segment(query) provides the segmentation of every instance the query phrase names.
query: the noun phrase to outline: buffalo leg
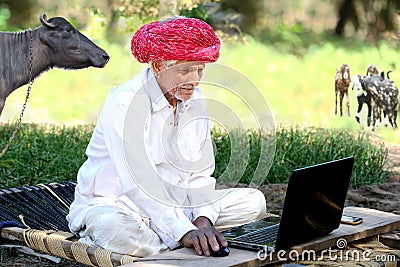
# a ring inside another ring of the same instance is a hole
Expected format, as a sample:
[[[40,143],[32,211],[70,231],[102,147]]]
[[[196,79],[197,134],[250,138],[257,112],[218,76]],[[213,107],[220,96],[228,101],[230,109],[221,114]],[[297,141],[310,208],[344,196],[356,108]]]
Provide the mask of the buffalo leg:
[[[5,105],[5,99],[0,99],[0,116],[2,113],[3,109]]]

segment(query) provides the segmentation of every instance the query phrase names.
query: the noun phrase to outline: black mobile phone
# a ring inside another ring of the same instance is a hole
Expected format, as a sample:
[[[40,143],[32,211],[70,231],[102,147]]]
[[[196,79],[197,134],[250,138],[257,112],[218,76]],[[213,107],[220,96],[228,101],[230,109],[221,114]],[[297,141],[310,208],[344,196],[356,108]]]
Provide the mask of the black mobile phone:
[[[363,218],[354,216],[342,215],[341,219],[341,223],[355,225],[359,224],[363,222]]]

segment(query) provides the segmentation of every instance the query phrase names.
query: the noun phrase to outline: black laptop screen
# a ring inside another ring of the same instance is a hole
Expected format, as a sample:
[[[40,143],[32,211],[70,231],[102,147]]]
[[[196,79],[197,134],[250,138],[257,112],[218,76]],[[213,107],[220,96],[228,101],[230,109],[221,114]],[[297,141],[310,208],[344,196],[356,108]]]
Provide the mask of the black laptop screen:
[[[346,158],[296,170],[292,172],[288,185],[275,250],[285,250],[291,247],[324,235],[339,227],[341,217],[354,163],[354,157]]]

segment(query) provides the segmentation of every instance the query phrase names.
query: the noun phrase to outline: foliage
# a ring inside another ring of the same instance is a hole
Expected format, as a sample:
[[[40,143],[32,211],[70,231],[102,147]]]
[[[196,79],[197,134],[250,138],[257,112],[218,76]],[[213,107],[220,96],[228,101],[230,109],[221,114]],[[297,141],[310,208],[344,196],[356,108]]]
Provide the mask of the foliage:
[[[0,31],[6,31],[8,28],[7,21],[10,17],[10,12],[8,8],[6,6],[0,5]]]
[[[0,182],[0,187],[15,187],[21,185],[31,185],[41,183],[57,182],[75,179],[78,169],[85,159],[84,151],[90,138],[93,127],[90,125],[78,125],[70,127],[38,124],[22,124],[15,139],[4,156],[0,160],[0,174],[2,178]],[[4,147],[11,133],[15,127],[15,124],[3,124],[1,128],[1,147]]]
[[[275,151],[275,136],[271,134],[263,133],[258,130],[252,129],[245,130],[233,129],[229,130],[228,132],[219,128],[213,128],[212,133],[212,138],[215,145],[215,151],[216,165],[214,175],[219,181],[231,183],[234,182],[239,182],[247,184],[252,183],[261,185],[266,178],[265,176],[268,172],[272,164]]]
[[[264,1],[254,0],[249,0],[245,1],[239,0],[220,0],[221,9],[227,11],[231,10],[239,13],[244,15],[244,20],[241,26],[244,32],[252,34],[257,34],[259,29],[265,27],[265,15],[267,10],[266,5]]]
[[[351,188],[357,188],[364,185],[379,183],[385,181],[388,174],[383,168],[387,162],[387,150],[382,143],[375,146],[371,144],[368,135],[345,130],[314,128],[302,128],[298,126],[292,126],[286,127],[280,126],[276,132],[276,149],[272,166],[269,172],[266,167],[264,184],[275,183],[287,183],[291,172],[294,169],[304,167],[350,156],[355,156],[355,165],[351,181]],[[213,131],[213,139],[216,145],[216,167],[215,176],[218,177],[227,167],[230,160],[235,157],[233,153],[242,153],[242,151],[232,151],[228,132]],[[246,170],[239,182],[248,183],[252,181],[252,170],[254,170],[259,160],[260,142],[260,138],[264,138],[259,133],[252,131],[246,133],[242,132],[242,139],[249,137],[250,153]],[[244,156],[238,156],[244,160]]]
[[[337,23],[335,31],[336,34],[343,36],[345,32],[345,25],[350,23],[356,33],[366,40],[375,43],[380,40],[385,32],[390,31],[394,32],[399,29],[398,22],[398,14],[400,10],[400,1],[384,0],[366,0],[362,1],[344,0],[338,8],[339,17]]]
[[[308,53],[313,52],[319,52],[318,49],[323,47],[326,45],[332,45],[339,51],[344,49],[349,51],[356,52],[365,49],[378,49],[382,45],[388,45],[392,48],[395,49],[399,47],[399,43],[395,40],[389,38],[386,40],[382,39],[381,42],[373,45],[369,45],[362,39],[354,38],[350,37],[346,38],[341,38],[332,34],[330,30],[319,33],[309,29],[299,22],[291,25],[288,25],[281,23],[275,26],[272,26],[261,30],[258,35],[253,38],[269,46],[273,46],[283,53],[287,53],[299,56],[303,56]],[[353,53],[351,54],[358,55]]]
[[[133,1],[135,0],[112,0],[112,7],[118,18],[119,17],[123,17],[127,18],[132,17],[137,17],[141,20],[144,21],[158,16],[158,10],[157,8],[160,0]]]
[[[187,17],[200,19],[210,24],[212,24],[212,21],[206,10],[206,9],[203,3],[198,3],[200,4],[195,5],[192,7],[186,5],[181,8],[179,12],[180,12],[179,15]]]
[[[295,127],[281,127],[277,134],[277,142],[274,162],[270,173],[267,178],[267,182],[286,182],[292,169],[304,167],[314,164],[320,163],[350,156],[355,156],[355,165],[351,182],[351,187],[356,188],[365,185],[379,183],[386,180],[388,173],[383,170],[388,158],[388,153],[383,143],[373,145],[368,135],[364,133],[359,133],[343,129],[335,129],[331,130],[320,128],[301,128],[297,126]]]
[[[37,20],[39,15],[36,15],[35,10],[35,6],[36,8],[39,0],[11,0],[9,1],[5,0],[0,1],[0,24],[3,24],[0,28],[1,31],[6,31],[17,30],[27,28],[30,26],[31,19],[35,18]]]
[[[216,2],[220,4],[224,12],[242,14],[244,19],[238,26],[245,32],[257,36],[260,31],[272,26],[274,20],[289,27],[301,21],[308,23],[307,30],[314,30],[315,25],[322,24],[321,17],[317,18],[316,14],[321,16],[328,15],[329,25],[324,25],[332,30],[336,27],[335,32],[342,36],[352,36],[357,35],[363,39],[375,41],[379,41],[389,33],[398,31],[398,15],[400,8],[400,1],[386,0],[371,0],[361,1],[345,0],[341,1],[325,0],[300,1],[290,0],[281,1],[237,0],[164,0],[176,8],[169,13],[182,14],[210,21],[210,16],[206,12],[205,5],[211,2]],[[65,1],[43,0],[2,0],[0,4],[0,30],[14,31],[31,27],[37,25],[39,13],[45,11],[50,16],[59,15],[75,21],[79,28],[86,26],[91,14],[102,15],[104,19],[107,31],[106,35],[110,41],[116,38],[115,29],[119,33],[131,33],[144,23],[156,20],[162,17],[161,0],[71,0]],[[6,10],[9,14],[8,18],[3,17],[2,10]]]
[[[285,127],[281,126],[276,131],[276,151],[274,155],[272,167],[268,174],[269,165],[262,166],[262,170],[266,175],[264,183],[286,183],[290,173],[293,169],[353,155],[356,159],[351,185],[354,188],[365,185],[378,183],[384,181],[388,174],[383,169],[387,159],[387,150],[382,144],[372,145],[368,135],[353,132],[345,130],[334,130],[318,128],[302,128],[295,126]],[[0,188],[11,187],[41,183],[59,182],[69,180],[75,180],[78,169],[86,158],[84,153],[93,130],[93,125],[77,125],[69,127],[45,124],[22,124],[17,137],[4,155],[0,160]],[[212,129],[212,136],[216,151],[216,164],[215,177],[220,178],[227,167],[231,163],[227,179],[235,179],[236,169],[245,169],[240,182],[247,183],[251,182],[257,165],[261,159],[259,158],[261,138],[272,138],[254,130],[242,131],[234,131],[229,134],[219,129]],[[1,140],[0,144],[3,148],[9,135],[14,128],[15,124],[3,124],[0,130]],[[250,147],[249,154],[245,155],[242,148],[247,142]],[[230,163],[231,159],[236,162]],[[238,157],[237,153],[242,153]],[[231,144],[234,139],[235,143]]]

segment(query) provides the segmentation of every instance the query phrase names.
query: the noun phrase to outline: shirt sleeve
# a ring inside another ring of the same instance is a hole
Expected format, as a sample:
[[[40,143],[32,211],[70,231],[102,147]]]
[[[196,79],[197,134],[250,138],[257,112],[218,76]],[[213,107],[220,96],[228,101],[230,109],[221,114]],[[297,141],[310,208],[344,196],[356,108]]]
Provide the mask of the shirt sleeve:
[[[112,161],[115,165],[117,173],[119,176],[123,193],[139,208],[145,212],[151,220],[152,224],[156,225],[156,231],[160,231],[159,237],[171,248],[176,247],[184,234],[192,230],[197,229],[185,215],[181,209],[173,202],[156,173],[154,163],[150,160],[146,152],[145,146],[148,145],[148,129],[146,120],[150,114],[150,102],[146,94],[139,92],[135,94],[131,92],[114,95],[107,100],[101,116],[104,139]]]

